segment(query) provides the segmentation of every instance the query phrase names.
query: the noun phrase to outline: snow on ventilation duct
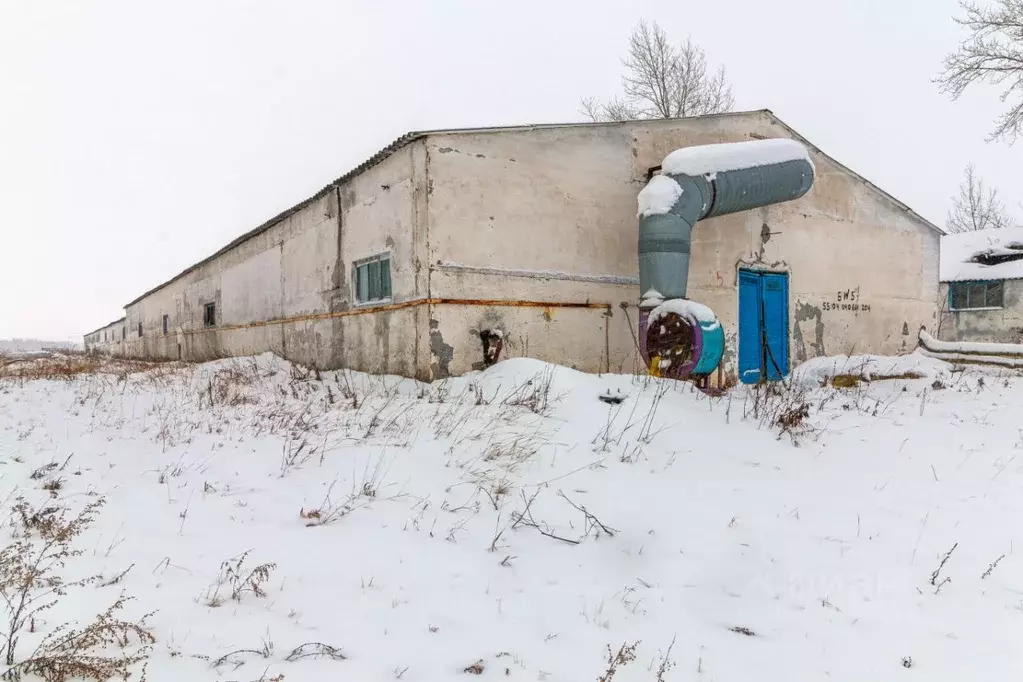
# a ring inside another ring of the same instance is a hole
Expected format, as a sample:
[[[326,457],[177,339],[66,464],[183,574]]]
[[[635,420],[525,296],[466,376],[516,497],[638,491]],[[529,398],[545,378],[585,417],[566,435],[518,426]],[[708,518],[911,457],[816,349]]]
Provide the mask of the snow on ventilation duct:
[[[659,175],[653,177],[638,195],[638,217],[645,217],[651,215],[668,213],[683,193],[681,186],[673,179],[665,175]]]
[[[787,138],[781,138],[746,142],[709,145],[684,148],[674,151],[663,160],[661,166],[662,173],[668,175],[702,175],[801,160],[813,167],[808,151],[800,142]]]
[[[641,350],[652,368],[667,376],[679,378],[692,374],[707,374],[718,366],[723,352],[723,332],[715,316],[704,306],[681,306],[672,301],[686,298],[693,225],[700,220],[798,199],[809,191],[813,184],[815,169],[805,146],[795,140],[784,138],[683,148],[670,153],[661,163],[661,175],[654,176],[638,195],[640,290],[657,296],[644,295],[640,317]]]

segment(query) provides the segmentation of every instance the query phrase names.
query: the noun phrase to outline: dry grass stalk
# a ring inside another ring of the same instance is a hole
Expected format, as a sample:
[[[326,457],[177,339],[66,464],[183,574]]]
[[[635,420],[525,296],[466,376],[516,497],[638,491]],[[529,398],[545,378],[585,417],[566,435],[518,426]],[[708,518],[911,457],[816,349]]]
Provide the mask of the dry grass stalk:
[[[213,585],[207,590],[205,601],[210,607],[217,607],[223,604],[225,600],[224,593],[229,599],[240,602],[244,595],[251,594],[256,597],[266,597],[266,592],[262,587],[269,579],[276,568],[276,563],[266,563],[258,565],[251,569],[245,568],[245,562],[250,552],[247,551],[239,556],[222,562],[218,576]]]

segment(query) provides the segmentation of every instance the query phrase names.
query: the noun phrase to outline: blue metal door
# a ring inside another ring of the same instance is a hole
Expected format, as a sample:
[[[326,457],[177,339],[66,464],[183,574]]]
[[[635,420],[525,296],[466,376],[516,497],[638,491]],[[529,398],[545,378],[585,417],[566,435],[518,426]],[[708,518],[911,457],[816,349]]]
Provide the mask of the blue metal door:
[[[788,275],[784,273],[769,273],[739,270],[739,307],[738,368],[740,381],[749,384],[756,383],[761,380],[779,381],[787,374],[789,368]]]
[[[750,384],[756,383],[761,379],[762,358],[761,333],[760,279],[757,273],[740,269],[739,276],[738,352],[738,369],[740,382]]]
[[[762,273],[761,278],[761,295],[763,303],[763,320],[766,351],[765,364],[767,380],[778,381],[788,374],[789,362],[788,354],[789,338],[788,309],[788,275],[779,273]]]

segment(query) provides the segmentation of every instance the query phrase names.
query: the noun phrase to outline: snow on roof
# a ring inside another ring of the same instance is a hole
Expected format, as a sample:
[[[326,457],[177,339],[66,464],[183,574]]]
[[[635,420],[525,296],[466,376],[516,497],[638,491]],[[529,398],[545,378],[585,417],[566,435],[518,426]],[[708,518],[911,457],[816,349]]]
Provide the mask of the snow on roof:
[[[1023,227],[990,229],[942,236],[940,247],[940,281],[945,281],[1023,279]]]
[[[676,181],[665,175],[655,175],[643,189],[638,193],[638,216],[643,217],[654,215],[667,214],[682,195],[683,189]]]
[[[787,138],[778,138],[734,143],[713,144],[682,148],[672,152],[662,161],[661,167],[662,173],[674,175],[689,175],[694,176],[743,169],[796,160],[805,160],[813,167],[807,148],[798,141]]]

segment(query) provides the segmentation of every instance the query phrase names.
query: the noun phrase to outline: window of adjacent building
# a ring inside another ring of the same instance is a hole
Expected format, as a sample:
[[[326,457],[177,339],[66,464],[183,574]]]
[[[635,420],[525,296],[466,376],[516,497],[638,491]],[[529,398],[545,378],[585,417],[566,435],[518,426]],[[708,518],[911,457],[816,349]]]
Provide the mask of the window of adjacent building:
[[[353,269],[355,296],[356,302],[365,303],[389,300],[392,296],[391,283],[390,258],[389,253],[356,262]]]
[[[987,281],[985,282],[954,282],[949,284],[949,307],[953,310],[963,310],[993,308],[1003,308],[1003,281]]]
[[[212,327],[216,326],[216,307],[215,303],[207,303],[204,307],[204,327]]]
[[[138,322],[138,336],[141,338],[143,335],[143,327],[142,322]]]
[[[164,314],[162,318],[162,330],[164,335],[167,335],[169,332],[169,315]]]
[[[122,341],[126,339],[126,327],[122,327]]]

